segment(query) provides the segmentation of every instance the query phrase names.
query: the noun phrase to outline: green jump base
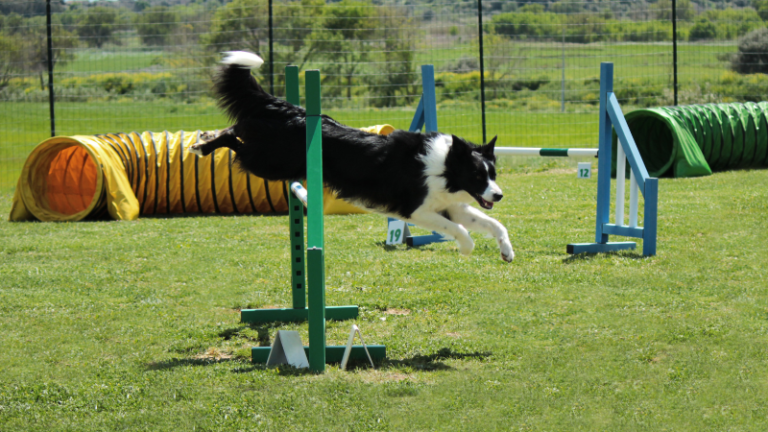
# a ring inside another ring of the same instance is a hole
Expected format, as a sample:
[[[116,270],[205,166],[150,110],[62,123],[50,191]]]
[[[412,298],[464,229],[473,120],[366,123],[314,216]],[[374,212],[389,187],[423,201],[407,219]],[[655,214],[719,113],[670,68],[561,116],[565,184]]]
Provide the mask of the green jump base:
[[[299,322],[306,321],[308,317],[308,308],[283,308],[281,309],[247,309],[241,310],[241,322],[246,323],[292,322]],[[358,306],[351,306],[331,306],[325,308],[325,315],[327,320],[341,321],[356,318],[359,314],[359,310]]]
[[[636,248],[636,242],[609,242],[607,243],[590,243],[568,244],[567,247],[567,253],[571,254],[588,253],[602,253],[609,252],[632,249]]]
[[[326,363],[341,363],[346,346],[326,346]],[[266,363],[271,351],[271,347],[252,347],[252,363],[262,364]],[[383,345],[366,345],[371,357],[374,361],[386,358],[386,347]],[[367,357],[363,345],[353,345],[350,354],[350,360],[363,360],[367,361]],[[307,356],[309,356],[309,347],[305,346],[304,349]]]

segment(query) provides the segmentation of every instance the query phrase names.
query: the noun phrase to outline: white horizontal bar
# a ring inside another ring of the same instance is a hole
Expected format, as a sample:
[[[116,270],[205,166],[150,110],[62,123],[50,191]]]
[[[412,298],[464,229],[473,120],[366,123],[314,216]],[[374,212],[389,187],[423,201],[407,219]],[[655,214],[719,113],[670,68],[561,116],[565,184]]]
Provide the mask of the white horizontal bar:
[[[290,186],[290,188],[294,195],[302,202],[305,207],[307,207],[307,201],[308,203],[307,194],[307,190],[303,187],[301,183],[297,182],[293,182]]]
[[[598,149],[597,148],[593,149],[575,148],[577,149],[568,149],[568,156],[571,157],[586,156],[593,157],[597,157],[598,153]]]

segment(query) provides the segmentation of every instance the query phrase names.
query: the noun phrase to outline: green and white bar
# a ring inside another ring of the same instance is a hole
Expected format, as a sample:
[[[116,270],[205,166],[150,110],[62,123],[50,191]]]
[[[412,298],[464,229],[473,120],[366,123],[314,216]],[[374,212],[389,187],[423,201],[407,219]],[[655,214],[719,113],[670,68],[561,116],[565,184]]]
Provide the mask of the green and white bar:
[[[537,156],[548,157],[597,157],[598,153],[598,148],[573,148],[569,149],[547,148],[515,147],[495,147],[495,154],[498,155]]]

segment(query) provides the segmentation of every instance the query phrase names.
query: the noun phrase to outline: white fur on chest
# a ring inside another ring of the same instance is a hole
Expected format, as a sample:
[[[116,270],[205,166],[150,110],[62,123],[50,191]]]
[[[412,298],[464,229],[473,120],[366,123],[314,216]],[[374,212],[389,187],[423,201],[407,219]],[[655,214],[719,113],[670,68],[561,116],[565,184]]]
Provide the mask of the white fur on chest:
[[[425,183],[428,189],[427,195],[421,208],[428,209],[438,212],[445,210],[451,205],[458,203],[469,203],[474,200],[467,192],[463,191],[452,193],[447,190],[447,183],[444,175],[446,167],[445,164],[448,153],[452,145],[452,136],[441,134],[431,140],[427,145],[427,153],[421,157],[421,161],[425,164],[424,173],[426,178]]]

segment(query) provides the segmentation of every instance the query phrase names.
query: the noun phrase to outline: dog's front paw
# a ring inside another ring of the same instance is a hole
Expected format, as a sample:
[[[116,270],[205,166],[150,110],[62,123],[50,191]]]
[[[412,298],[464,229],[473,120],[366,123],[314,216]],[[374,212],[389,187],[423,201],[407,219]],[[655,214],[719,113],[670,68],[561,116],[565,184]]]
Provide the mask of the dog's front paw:
[[[458,225],[458,229],[454,236],[457,243],[459,247],[459,251],[462,255],[469,256],[472,252],[475,246],[474,242],[466,229],[463,225]]]
[[[204,144],[192,144],[188,149],[189,153],[195,154],[199,156],[205,156],[205,155],[202,148]]]
[[[471,238],[467,237],[469,238],[459,241],[457,238],[457,240],[459,244],[459,252],[463,255],[467,256],[471,255],[472,252],[474,248],[474,242]]]
[[[507,241],[500,242],[500,247],[501,257],[504,261],[509,262],[513,261],[515,255],[511,244]]]

